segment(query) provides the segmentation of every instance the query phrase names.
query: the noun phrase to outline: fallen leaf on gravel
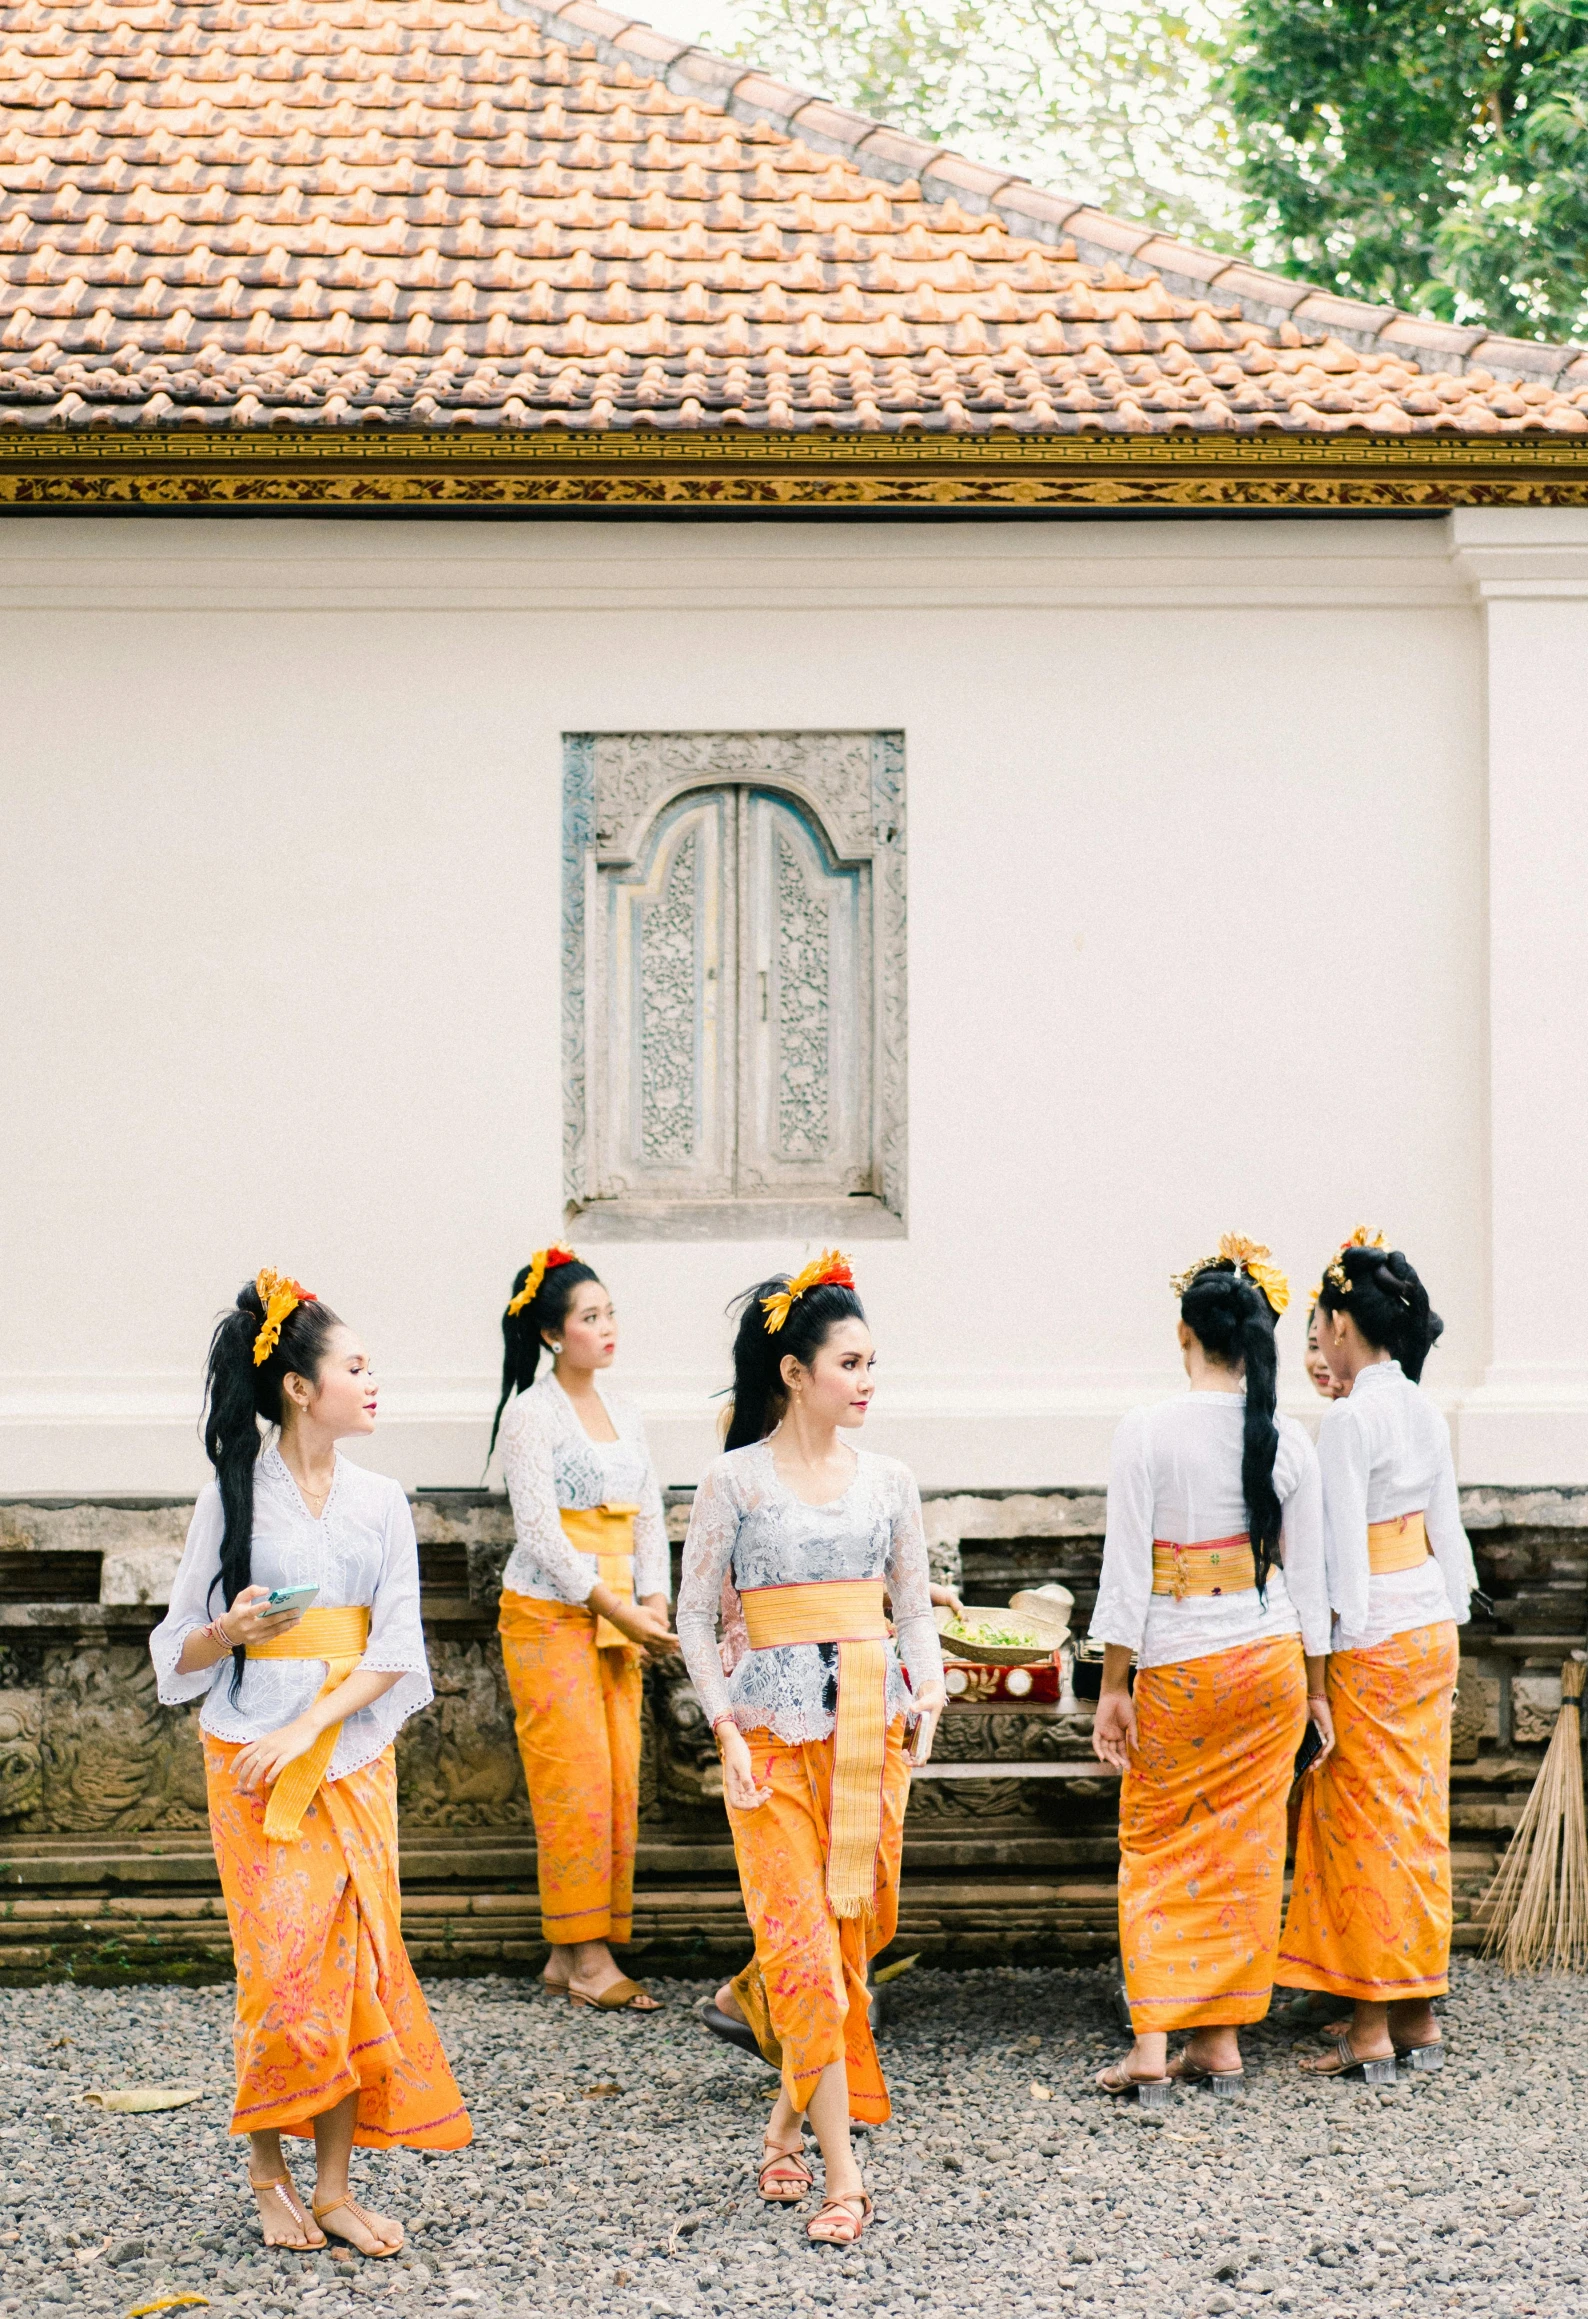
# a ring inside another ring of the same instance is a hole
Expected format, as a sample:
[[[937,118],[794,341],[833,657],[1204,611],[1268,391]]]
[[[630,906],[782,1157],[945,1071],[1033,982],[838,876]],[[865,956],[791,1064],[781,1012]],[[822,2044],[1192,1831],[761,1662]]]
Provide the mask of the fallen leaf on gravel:
[[[154,2300],[135,2307],[128,2313],[128,2319],[149,2319],[149,2315],[187,2307],[209,2307],[209,2299],[203,2295],[187,2292]]]
[[[885,1985],[906,1973],[920,1960],[918,1952],[881,1968],[875,1971],[871,1977],[875,1986]]]
[[[1051,2101],[1053,2097],[1052,2089],[1043,2084],[1034,2081],[1030,2084],[1029,2091],[1030,2098],[1035,2101],[1044,2102]]]
[[[207,2088],[149,2088],[92,2089],[83,2095],[83,2101],[113,2113],[138,2114],[166,2111],[184,2106],[203,2098]]]
[[[621,2086],[612,2082],[604,2082],[584,2089],[582,2098],[589,2100],[618,2096],[623,2092]]]

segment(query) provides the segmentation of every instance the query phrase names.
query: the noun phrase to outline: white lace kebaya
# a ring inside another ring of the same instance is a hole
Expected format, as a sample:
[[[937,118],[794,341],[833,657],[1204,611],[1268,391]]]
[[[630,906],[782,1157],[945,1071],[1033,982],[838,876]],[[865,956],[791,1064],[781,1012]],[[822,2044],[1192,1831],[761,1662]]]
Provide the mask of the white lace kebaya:
[[[853,1480],[842,1496],[825,1506],[807,1505],[778,1477],[770,1439],[723,1455],[710,1467],[696,1494],[685,1550],[676,1624],[690,1678],[711,1722],[731,1713],[742,1732],[764,1727],[789,1744],[824,1739],[835,1728],[837,1647],[811,1644],[745,1651],[725,1677],[715,1637],[725,1578],[738,1590],[798,1583],[883,1577],[891,1600],[897,1642],[888,1644],[887,1706],[890,1716],[908,1711],[911,1697],[899,1668],[901,1658],[915,1693],[942,1680],[941,1652],[930,1599],[930,1579],[918,1488],[907,1467],[892,1459],[860,1451]]]
[[[1241,1481],[1245,1393],[1194,1392],[1129,1413],[1115,1433],[1107,1498],[1107,1525],[1100,1587],[1088,1639],[1137,1651],[1141,1667],[1174,1664],[1299,1631],[1307,1654],[1320,1657],[1329,1650],[1329,1608],[1324,1567],[1321,1491],[1317,1456],[1303,1428],[1287,1415],[1276,1418],[1279,1439],[1273,1479],[1282,1510],[1283,1569],[1270,1570],[1263,1602],[1252,1588],[1219,1597],[1153,1595],[1153,1540],[1192,1545],[1240,1535],[1249,1527]]]
[[[634,1591],[636,1599],[671,1594],[671,1569],[661,1495],[638,1412],[595,1379],[596,1390],[620,1438],[610,1444],[593,1441],[554,1372],[548,1371],[509,1404],[499,1435],[503,1470],[513,1513],[516,1543],[502,1578],[503,1589],[534,1599],[583,1604],[599,1579],[595,1555],[576,1550],[561,1525],[559,1509],[589,1511],[602,1505],[638,1505],[634,1526]]]
[[[1336,1616],[1333,1648],[1340,1651],[1373,1649],[1400,1633],[1449,1619],[1465,1623],[1477,1577],[1461,1517],[1447,1421],[1428,1395],[1391,1358],[1360,1369],[1348,1397],[1332,1402],[1324,1413],[1318,1440],[1330,1598]],[[1375,1574],[1369,1569],[1368,1525],[1421,1511],[1431,1552],[1424,1564],[1405,1571]]]
[[[360,1670],[398,1673],[401,1679],[376,1701],[343,1721],[326,1775],[332,1781],[370,1764],[384,1751],[408,1716],[429,1704],[433,1696],[421,1620],[417,1547],[411,1511],[400,1484],[337,1455],[332,1486],[320,1517],[311,1515],[273,1442],[262,1451],[255,1469],[251,1583],[271,1588],[317,1584],[316,1608],[368,1606],[371,1629]],[[185,1675],[176,1665],[188,1634],[207,1625],[225,1606],[217,1575],[223,1520],[218,1486],[211,1480],[197,1500],[166,1617],[149,1637],[161,1703],[175,1706],[205,1697],[200,1726],[214,1737],[235,1743],[257,1740],[289,1723],[312,1703],[325,1679],[325,1661],[251,1660],[245,1663],[237,1700],[232,1699],[233,1658]]]

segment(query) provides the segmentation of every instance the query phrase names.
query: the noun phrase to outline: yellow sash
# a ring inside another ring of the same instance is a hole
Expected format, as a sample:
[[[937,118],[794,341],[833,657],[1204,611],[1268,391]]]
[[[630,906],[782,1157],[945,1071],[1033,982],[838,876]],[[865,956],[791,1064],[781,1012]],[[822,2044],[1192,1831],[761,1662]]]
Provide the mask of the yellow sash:
[[[1210,1597],[1255,1589],[1256,1582],[1255,1559],[1246,1533],[1189,1546],[1158,1540],[1153,1541],[1153,1594],[1182,1600],[1193,1596]]]
[[[328,1674],[315,1699],[321,1699],[341,1685],[357,1665],[367,1645],[371,1616],[366,1606],[309,1607],[296,1627],[277,1638],[247,1645],[248,1660],[325,1660]],[[324,1778],[340,1729],[340,1719],[328,1725],[307,1753],[285,1767],[272,1788],[264,1819],[264,1835],[275,1842],[295,1840],[304,1814]]]
[[[887,1726],[886,1693],[888,1628],[883,1609],[884,1581],[876,1579],[800,1583],[747,1590],[740,1595],[751,1649],[831,1642],[838,1646],[838,1691],[827,1872],[827,1897],[836,1917],[859,1917],[872,1909],[882,1825],[882,1790]]]
[[[624,1602],[633,1602],[633,1548],[634,1520],[639,1508],[635,1505],[604,1505],[588,1510],[560,1509],[560,1520],[570,1543],[580,1552],[595,1555],[600,1580]],[[638,1648],[627,1635],[599,1614],[595,1614],[597,1648]]]
[[[1373,1575],[1391,1574],[1419,1567],[1430,1553],[1423,1512],[1417,1511],[1368,1525],[1369,1568]]]

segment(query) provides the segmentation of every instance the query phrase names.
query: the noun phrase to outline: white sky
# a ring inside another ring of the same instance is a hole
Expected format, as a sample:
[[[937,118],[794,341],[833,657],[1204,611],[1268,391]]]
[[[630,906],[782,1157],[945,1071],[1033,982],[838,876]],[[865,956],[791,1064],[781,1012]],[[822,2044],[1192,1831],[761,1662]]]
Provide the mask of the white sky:
[[[728,0],[625,0],[608,0],[621,13],[629,12],[672,37],[700,43],[719,52],[734,39],[733,12]]]

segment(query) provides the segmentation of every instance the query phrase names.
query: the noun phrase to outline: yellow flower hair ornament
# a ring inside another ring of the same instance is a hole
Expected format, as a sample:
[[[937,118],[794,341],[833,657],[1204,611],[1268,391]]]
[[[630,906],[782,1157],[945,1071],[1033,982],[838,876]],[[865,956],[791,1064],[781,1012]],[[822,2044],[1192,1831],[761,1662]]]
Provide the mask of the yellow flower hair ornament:
[[[1217,1254],[1199,1261],[1171,1279],[1171,1287],[1176,1297],[1182,1297],[1193,1280],[1202,1272],[1227,1265],[1235,1272],[1245,1274],[1260,1290],[1277,1318],[1288,1308],[1290,1293],[1288,1278],[1273,1261],[1270,1249],[1243,1236],[1223,1234]]]
[[[306,1290],[296,1280],[264,1267],[256,1274],[255,1287],[264,1309],[264,1321],[255,1339],[253,1350],[254,1366],[262,1365],[277,1347],[284,1322],[298,1306],[318,1301],[314,1293]]]
[[[1370,1236],[1367,1227],[1359,1225],[1348,1239],[1341,1243],[1337,1257],[1327,1268],[1325,1278],[1343,1295],[1349,1295],[1351,1288],[1351,1282],[1345,1271],[1342,1260],[1345,1255],[1355,1249],[1367,1249],[1387,1252],[1388,1244],[1381,1229]]]
[[[766,1333],[770,1335],[781,1331],[795,1302],[813,1288],[823,1285],[837,1285],[852,1289],[855,1285],[849,1259],[838,1249],[825,1252],[794,1276],[786,1287],[762,1299]]]
[[[509,1317],[515,1317],[535,1300],[539,1293],[547,1272],[578,1260],[574,1251],[559,1244],[552,1244],[546,1248],[536,1251],[531,1260],[523,1287],[511,1300],[506,1309]]]

